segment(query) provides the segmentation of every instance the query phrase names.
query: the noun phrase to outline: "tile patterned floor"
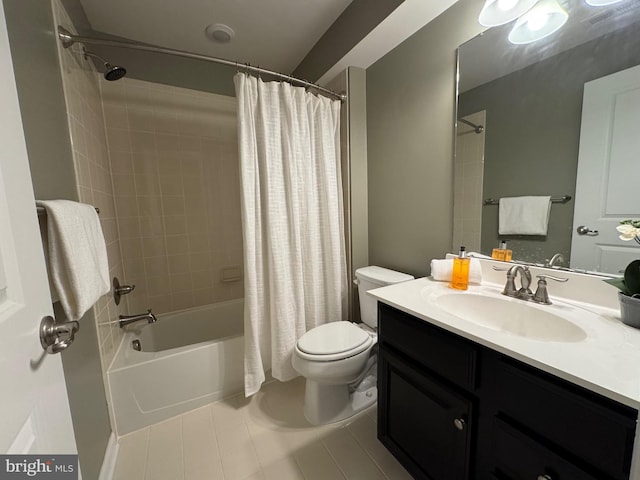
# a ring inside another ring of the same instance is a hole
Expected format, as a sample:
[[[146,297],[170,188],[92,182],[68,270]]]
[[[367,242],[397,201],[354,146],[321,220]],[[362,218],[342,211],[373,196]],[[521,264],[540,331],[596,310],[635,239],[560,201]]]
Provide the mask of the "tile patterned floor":
[[[373,407],[344,422],[328,426],[312,427],[304,419],[302,411],[304,380],[300,378],[287,383],[273,382],[264,386],[261,392],[249,400],[240,395],[209,405],[125,436],[121,440],[114,480],[410,480],[411,476],[376,439],[376,411]]]

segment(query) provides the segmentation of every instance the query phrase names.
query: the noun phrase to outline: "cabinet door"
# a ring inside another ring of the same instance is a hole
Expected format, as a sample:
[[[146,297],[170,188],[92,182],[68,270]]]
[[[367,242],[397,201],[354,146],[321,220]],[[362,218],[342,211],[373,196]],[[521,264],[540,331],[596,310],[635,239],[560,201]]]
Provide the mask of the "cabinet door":
[[[433,480],[463,480],[469,477],[469,457],[472,420],[472,402],[464,396],[417,370],[414,364],[387,348],[381,347],[379,359],[378,436],[381,441],[399,460],[415,478]]]

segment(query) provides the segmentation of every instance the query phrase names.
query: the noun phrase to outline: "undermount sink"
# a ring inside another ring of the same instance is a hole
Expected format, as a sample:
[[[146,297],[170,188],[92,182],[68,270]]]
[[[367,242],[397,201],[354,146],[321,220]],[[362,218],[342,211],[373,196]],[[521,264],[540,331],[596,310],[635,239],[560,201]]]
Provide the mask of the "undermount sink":
[[[465,292],[446,292],[432,297],[432,301],[440,308],[457,317],[493,330],[505,332],[530,339],[545,341],[570,342],[580,342],[587,338],[586,332],[581,328],[570,321],[539,306],[508,297],[492,296],[484,294]]]

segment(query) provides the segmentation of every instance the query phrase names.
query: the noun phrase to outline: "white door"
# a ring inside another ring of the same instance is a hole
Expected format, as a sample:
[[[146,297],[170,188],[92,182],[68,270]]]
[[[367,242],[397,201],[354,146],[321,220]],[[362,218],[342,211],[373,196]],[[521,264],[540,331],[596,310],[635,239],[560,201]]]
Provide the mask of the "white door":
[[[632,260],[639,256],[638,243],[620,241],[616,227],[622,219],[640,219],[640,200],[638,184],[640,177],[640,135],[637,128],[640,123],[640,65],[590,82],[585,84],[582,117],[571,254],[571,267],[617,274]],[[582,226],[589,230],[580,234],[577,230]]]
[[[77,454],[60,355],[49,355],[44,352],[39,339],[39,327],[42,317],[53,314],[39,231],[32,187],[9,47],[3,6],[0,0],[0,154],[0,329],[2,333],[0,344],[0,453],[31,454]]]

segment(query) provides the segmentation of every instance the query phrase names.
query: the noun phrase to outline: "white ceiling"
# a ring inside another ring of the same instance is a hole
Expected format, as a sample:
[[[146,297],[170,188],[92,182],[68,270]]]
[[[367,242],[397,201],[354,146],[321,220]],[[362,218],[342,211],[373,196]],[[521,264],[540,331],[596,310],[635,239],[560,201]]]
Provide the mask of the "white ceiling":
[[[141,42],[223,58],[286,73],[291,73],[352,0],[80,0],[91,26],[95,30]],[[368,67],[459,0],[406,0],[363,39],[318,82],[323,84],[348,66]],[[229,44],[218,44],[206,39],[204,28],[213,23],[227,24],[235,30],[235,38]]]
[[[80,0],[93,29],[132,40],[251,64],[286,73],[292,72],[328,28],[351,2],[351,0]],[[226,24],[235,31],[235,38],[228,44],[215,43],[207,39],[204,32],[207,26],[216,23]]]

